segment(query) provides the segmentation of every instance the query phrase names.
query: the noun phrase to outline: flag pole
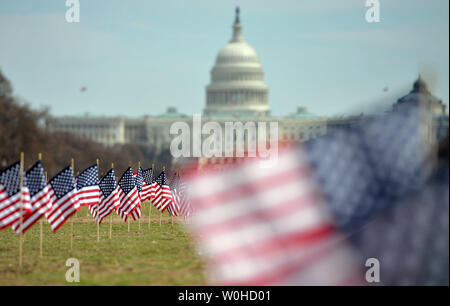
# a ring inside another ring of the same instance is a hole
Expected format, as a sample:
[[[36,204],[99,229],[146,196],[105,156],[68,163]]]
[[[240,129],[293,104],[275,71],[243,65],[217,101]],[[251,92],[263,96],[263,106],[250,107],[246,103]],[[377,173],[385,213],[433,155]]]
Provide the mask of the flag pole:
[[[99,235],[100,226],[98,221],[99,219],[99,204],[101,203],[98,203],[97,206],[97,211],[96,215],[97,221],[96,219],[97,227],[97,242],[101,241],[100,240],[100,233]],[[96,161],[98,172],[99,170],[99,160],[97,157]]]
[[[153,200],[151,196],[150,195],[149,212],[149,221],[148,225],[149,229],[151,225],[151,212],[153,204]],[[153,162],[152,167],[152,179],[153,181],[154,171],[155,166]],[[152,194],[152,186],[150,186],[150,194]],[[151,182],[150,182],[151,184],[153,183]]]
[[[41,217],[39,224],[40,222],[40,258],[43,258],[43,221]],[[41,161],[42,159],[42,153],[38,153],[38,160]],[[46,182],[47,180],[47,174],[46,176]]]
[[[109,239],[112,239],[112,216],[113,216],[111,211],[110,216],[110,226],[109,235]],[[112,163],[111,166],[112,169],[114,169],[114,163]]]
[[[19,267],[22,268],[22,257],[23,233],[22,229],[23,223],[23,181],[24,159],[24,154],[22,151],[20,154],[20,191],[19,189],[20,195],[19,193],[20,199],[20,212],[19,241]]]
[[[71,220],[70,225],[70,251],[72,251],[73,245],[73,218],[69,219]],[[71,158],[71,166],[74,174],[74,158]]]
[[[138,230],[140,233],[141,223],[141,219],[139,216],[138,221]],[[138,161],[138,172],[139,172],[141,165],[140,161]],[[140,203],[141,207],[141,211],[142,209],[142,203]],[[141,214],[142,216],[142,211]],[[140,198],[140,195],[139,196]]]

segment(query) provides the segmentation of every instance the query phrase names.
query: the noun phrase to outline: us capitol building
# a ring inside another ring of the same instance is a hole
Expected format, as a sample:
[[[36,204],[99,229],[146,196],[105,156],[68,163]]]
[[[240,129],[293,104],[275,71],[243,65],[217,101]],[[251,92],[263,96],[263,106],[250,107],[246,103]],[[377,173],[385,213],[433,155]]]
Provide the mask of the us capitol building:
[[[257,53],[252,46],[244,40],[242,27],[239,16],[239,10],[237,7],[231,40],[219,51],[214,65],[210,73],[210,84],[206,86],[206,106],[203,111],[202,122],[215,121],[223,126],[225,122],[268,122],[278,121],[278,139],[282,141],[304,141],[322,136],[332,129],[345,127],[359,120],[361,117],[331,118],[320,117],[312,114],[304,107],[298,107],[297,111],[286,116],[280,117],[270,116],[271,110],[269,104],[269,87],[264,80],[264,72]],[[111,117],[71,116],[55,117],[49,124],[50,130],[65,131],[109,146],[117,144],[133,143],[140,145],[151,145],[157,153],[168,149],[173,138],[177,136],[169,133],[170,126],[175,122],[185,122],[192,127],[192,117],[178,112],[175,107],[168,107],[166,113],[158,116],[146,116],[138,118],[128,118],[123,116]],[[428,93],[432,101],[433,107],[439,113],[446,114],[446,108],[442,102]],[[409,95],[415,95],[414,88]],[[416,87],[425,85],[420,82]]]

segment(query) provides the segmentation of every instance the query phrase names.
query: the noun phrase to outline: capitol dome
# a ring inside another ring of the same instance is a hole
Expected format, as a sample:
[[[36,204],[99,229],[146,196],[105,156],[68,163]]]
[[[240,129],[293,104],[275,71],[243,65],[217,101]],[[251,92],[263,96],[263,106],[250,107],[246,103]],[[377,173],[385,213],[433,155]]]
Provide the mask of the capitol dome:
[[[270,114],[270,108],[268,104],[268,87],[264,81],[264,72],[259,60],[258,53],[243,39],[242,32],[242,26],[239,19],[239,8],[237,8],[235,21],[233,25],[233,36],[229,43],[220,50],[217,56],[215,64],[211,71],[211,82],[206,88],[206,107],[204,110],[204,115],[215,116],[266,116]]]

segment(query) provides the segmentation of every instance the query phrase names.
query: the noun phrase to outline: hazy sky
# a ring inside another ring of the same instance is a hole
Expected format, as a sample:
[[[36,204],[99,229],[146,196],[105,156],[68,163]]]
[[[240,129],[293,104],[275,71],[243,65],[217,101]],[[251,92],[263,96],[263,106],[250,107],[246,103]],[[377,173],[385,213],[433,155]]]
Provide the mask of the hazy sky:
[[[209,82],[209,74],[218,52],[230,39],[235,6],[240,5],[244,39],[257,50],[264,69],[266,82],[270,88],[269,101],[274,115],[284,115],[295,111],[298,106],[307,106],[311,112],[322,115],[334,115],[357,111],[363,111],[376,103],[391,102],[408,92],[420,70],[431,85],[433,92],[448,105],[449,95],[449,27],[449,0],[381,0],[381,23],[369,23],[365,21],[365,0],[282,0],[213,1],[209,0],[170,1],[128,0],[81,0],[81,23],[67,23],[65,19],[65,0],[16,0],[0,2],[0,69],[12,82],[16,95],[28,101],[34,106],[49,105],[53,114],[80,114],[86,112],[98,115],[159,115],[169,106],[176,106],[179,110],[188,114],[202,111],[205,103],[205,87]],[[87,86],[87,92],[79,92],[82,86]],[[387,85],[389,92],[381,91]]]

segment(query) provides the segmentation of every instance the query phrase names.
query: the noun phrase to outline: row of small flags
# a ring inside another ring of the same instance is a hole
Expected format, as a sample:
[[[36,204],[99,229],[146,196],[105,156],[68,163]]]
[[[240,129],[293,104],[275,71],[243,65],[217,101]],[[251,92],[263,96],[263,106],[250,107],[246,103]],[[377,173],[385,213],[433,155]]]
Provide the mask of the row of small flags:
[[[45,172],[41,161],[36,162],[31,168],[22,175],[21,161],[17,161],[0,173],[0,230],[10,227],[17,233],[24,233],[42,217],[45,216],[54,233],[74,214],[83,206],[87,206],[97,223],[100,224],[104,218],[114,211],[126,222],[130,215],[135,221],[141,218],[142,203],[149,200],[162,213],[167,209],[172,217],[182,215],[186,218],[191,214],[192,210],[189,200],[185,197],[185,189],[177,172],[169,185],[164,169],[156,178],[152,168],[144,170],[139,166],[138,171],[133,173],[132,167],[128,167],[117,183],[113,167],[102,177],[98,179],[98,165],[93,165],[81,172],[78,176],[74,176],[73,167],[69,165],[47,182]]]

